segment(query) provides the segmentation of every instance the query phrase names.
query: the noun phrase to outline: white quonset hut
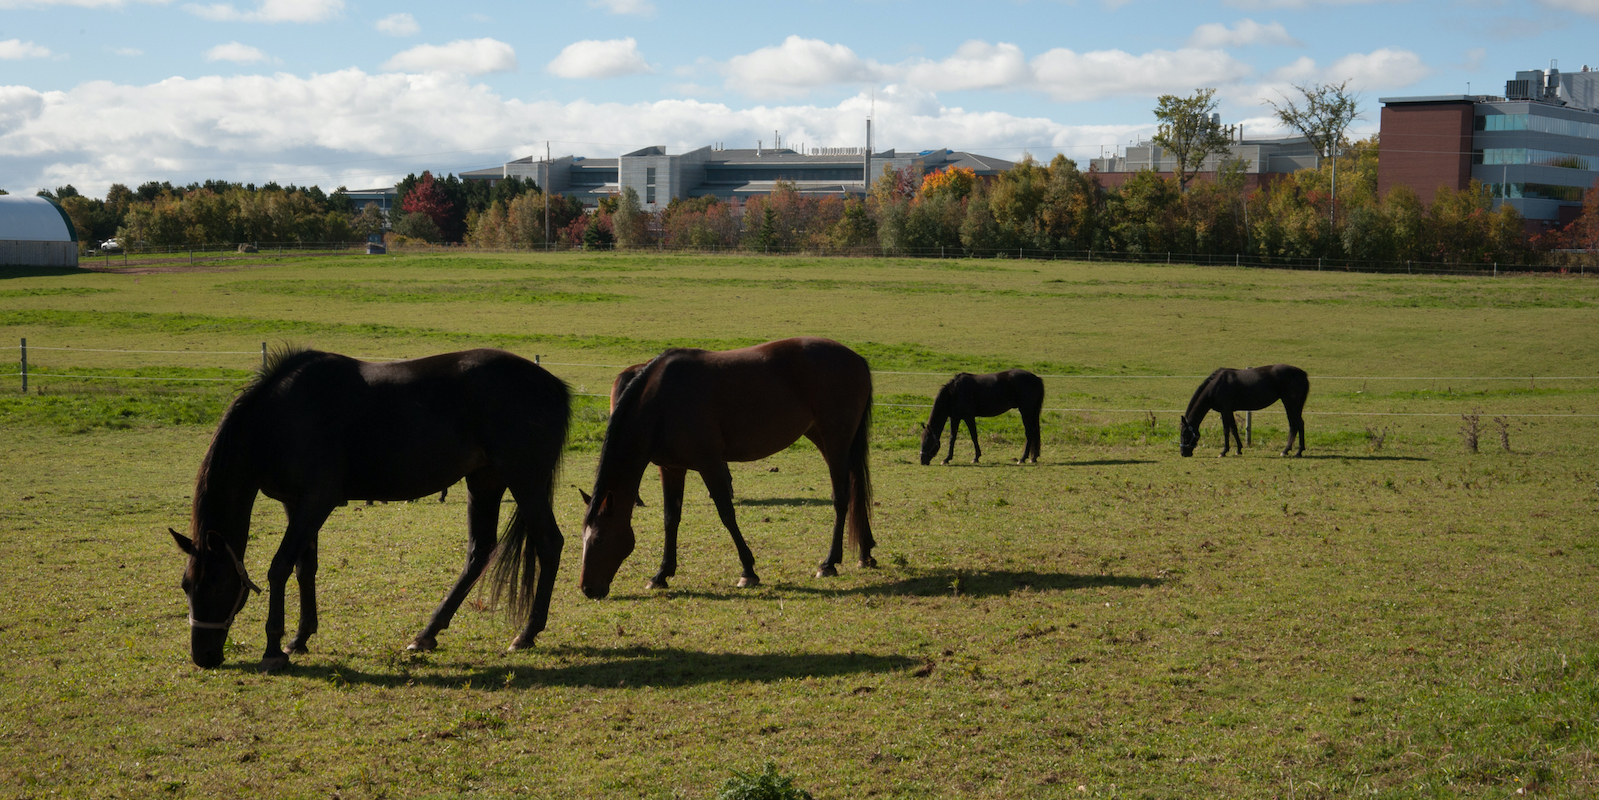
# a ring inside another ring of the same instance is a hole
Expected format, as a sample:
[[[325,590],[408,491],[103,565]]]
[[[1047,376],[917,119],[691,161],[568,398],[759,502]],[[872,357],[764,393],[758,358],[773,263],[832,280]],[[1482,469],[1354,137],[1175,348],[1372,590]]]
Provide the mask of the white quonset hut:
[[[77,235],[70,219],[63,209],[51,200],[40,197],[0,195],[0,266],[22,266],[77,267],[79,263]]]

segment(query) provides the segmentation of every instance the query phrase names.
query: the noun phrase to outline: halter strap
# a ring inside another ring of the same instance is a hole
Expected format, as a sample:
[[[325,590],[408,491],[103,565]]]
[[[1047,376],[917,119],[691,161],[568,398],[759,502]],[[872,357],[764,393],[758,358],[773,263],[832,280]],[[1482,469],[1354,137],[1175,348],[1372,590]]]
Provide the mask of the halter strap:
[[[192,612],[192,600],[190,613],[188,619],[192,629],[211,630],[226,630],[230,628],[234,619],[244,606],[251,591],[260,594],[261,590],[249,577],[246,568],[231,546],[225,543],[224,545],[241,581],[238,599],[232,611],[223,622],[208,622],[195,619]]]

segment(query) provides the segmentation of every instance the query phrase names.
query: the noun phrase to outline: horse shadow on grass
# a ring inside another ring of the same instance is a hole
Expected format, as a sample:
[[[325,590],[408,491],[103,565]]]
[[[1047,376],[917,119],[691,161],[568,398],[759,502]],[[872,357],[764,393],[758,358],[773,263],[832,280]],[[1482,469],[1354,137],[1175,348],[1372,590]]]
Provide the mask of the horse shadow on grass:
[[[809,678],[833,678],[852,675],[871,676],[901,671],[924,663],[903,655],[877,655],[851,652],[759,654],[703,652],[686,648],[638,646],[560,646],[505,658],[509,663],[525,658],[538,661],[581,659],[587,663],[550,665],[505,663],[491,665],[467,652],[401,653],[394,657],[393,670],[369,671],[338,663],[292,664],[284,675],[288,678],[341,685],[362,685],[392,688],[416,685],[460,689],[465,683],[485,690],[559,686],[585,688],[647,687],[672,688],[727,682],[769,682]],[[255,672],[256,664],[238,663],[221,667],[243,673]]]
[[[912,597],[951,596],[979,598],[1005,596],[1028,591],[1070,591],[1101,588],[1137,589],[1159,587],[1165,579],[1143,576],[1098,575],[998,570],[929,570],[916,572],[888,582],[841,588],[777,581],[758,590],[730,589],[724,591],[683,589],[665,590],[665,597],[702,600],[777,601],[797,595],[824,596]],[[662,595],[653,593],[614,595],[612,602],[650,602]]]

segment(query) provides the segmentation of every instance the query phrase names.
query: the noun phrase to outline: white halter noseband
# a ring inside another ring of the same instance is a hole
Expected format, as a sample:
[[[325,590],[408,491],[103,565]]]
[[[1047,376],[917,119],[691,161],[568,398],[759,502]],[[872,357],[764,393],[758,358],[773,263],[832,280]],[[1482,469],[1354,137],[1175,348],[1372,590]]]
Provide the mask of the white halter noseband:
[[[226,549],[241,581],[238,599],[227,619],[221,622],[207,622],[194,619],[191,599],[191,608],[188,620],[192,629],[213,630],[225,630],[229,629],[236,615],[244,607],[250,592],[260,593],[261,589],[251,581],[244,565],[230,545],[224,544]]]

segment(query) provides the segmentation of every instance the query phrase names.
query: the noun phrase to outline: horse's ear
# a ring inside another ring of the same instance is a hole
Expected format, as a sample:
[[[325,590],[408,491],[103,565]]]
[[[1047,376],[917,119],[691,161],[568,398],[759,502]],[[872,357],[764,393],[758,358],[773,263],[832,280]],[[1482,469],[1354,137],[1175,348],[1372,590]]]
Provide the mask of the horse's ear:
[[[592,497],[580,488],[574,487],[576,488],[585,506],[592,505]]]
[[[192,540],[180,534],[169,527],[169,532],[175,541],[180,550],[192,556],[195,555],[196,551]]]
[[[926,423],[924,422],[918,422],[919,428],[920,429],[925,431],[927,427]]]
[[[599,504],[596,510],[598,515],[604,515],[608,514],[611,505],[612,493],[608,490],[605,496],[599,499]]]

